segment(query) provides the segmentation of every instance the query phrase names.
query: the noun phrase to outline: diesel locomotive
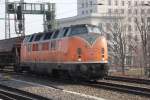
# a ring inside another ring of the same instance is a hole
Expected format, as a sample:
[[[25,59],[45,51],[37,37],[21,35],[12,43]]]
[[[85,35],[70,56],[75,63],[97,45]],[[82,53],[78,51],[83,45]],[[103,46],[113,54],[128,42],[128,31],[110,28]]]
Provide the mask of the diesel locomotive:
[[[69,27],[65,27],[57,30],[41,33],[38,33],[26,36],[25,37],[21,43],[21,44],[19,52],[15,51],[16,54],[17,52],[17,57],[16,55],[17,60],[14,65],[14,69],[16,72],[27,71],[34,72],[32,73],[59,75],[66,75],[70,77],[74,77],[88,79],[98,79],[107,76],[108,70],[108,64],[107,66],[108,60],[107,41],[105,37],[102,34],[98,27],[97,27],[93,25],[81,24],[83,25],[73,25]]]

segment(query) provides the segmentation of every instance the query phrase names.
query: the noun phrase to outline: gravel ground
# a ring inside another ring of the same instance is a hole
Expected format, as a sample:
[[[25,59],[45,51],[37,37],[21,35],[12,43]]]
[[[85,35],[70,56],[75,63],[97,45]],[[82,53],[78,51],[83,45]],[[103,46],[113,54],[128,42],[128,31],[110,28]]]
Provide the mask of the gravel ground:
[[[65,86],[64,88],[71,91],[76,91],[77,92],[86,94],[99,97],[104,98],[108,100],[150,100],[150,98],[143,97],[135,95],[132,95],[124,93],[117,92],[105,90],[103,89],[99,89],[91,87],[83,86],[77,85],[79,86],[73,85],[75,86],[71,85],[73,86]]]
[[[41,85],[36,83],[36,84],[29,82],[27,83],[24,81],[13,79],[6,79],[0,78],[0,84],[6,85],[12,87],[27,91],[33,93],[43,96],[47,97],[53,100],[105,100],[103,99],[87,95],[79,94],[80,93],[75,93],[70,91],[58,89],[56,89],[52,87],[45,86],[41,86]]]
[[[26,81],[33,82],[41,84],[48,86],[53,86],[61,88],[65,90],[71,91],[84,94],[93,96],[103,98],[109,100],[150,100],[150,98],[140,96],[136,95],[129,94],[125,93],[116,92],[102,89],[95,88],[93,87],[85,86],[77,84],[68,83],[68,82],[66,83],[59,81],[52,82],[51,80],[43,79],[38,77],[38,79],[37,81],[37,77],[30,77],[30,78],[27,76],[11,76],[17,79],[25,80]],[[42,94],[46,96],[49,96],[57,100],[83,100],[87,99],[91,100],[94,98],[86,98],[82,96],[77,95],[68,93],[69,92],[62,92],[61,90],[53,89],[44,88],[31,86],[26,86],[22,89],[35,93],[42,95],[40,94]],[[9,84],[12,85],[12,84],[13,83]],[[96,97],[95,99],[97,99]]]

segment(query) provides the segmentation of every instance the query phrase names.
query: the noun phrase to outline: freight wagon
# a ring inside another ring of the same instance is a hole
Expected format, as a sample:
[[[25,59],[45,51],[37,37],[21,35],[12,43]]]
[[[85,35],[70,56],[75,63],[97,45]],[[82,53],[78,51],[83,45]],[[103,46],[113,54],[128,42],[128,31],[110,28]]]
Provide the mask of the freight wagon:
[[[13,38],[2,40],[0,40],[0,68],[2,69],[6,67],[7,66],[16,66],[14,65],[19,64],[20,60],[19,62],[20,56],[20,54],[21,44],[24,38],[22,37],[15,37],[17,38]]]

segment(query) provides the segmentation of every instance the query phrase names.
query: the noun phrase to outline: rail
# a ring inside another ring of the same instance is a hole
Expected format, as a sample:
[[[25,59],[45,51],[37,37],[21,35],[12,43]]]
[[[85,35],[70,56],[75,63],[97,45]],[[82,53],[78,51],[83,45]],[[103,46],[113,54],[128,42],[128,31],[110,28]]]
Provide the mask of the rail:
[[[45,97],[30,93],[25,91],[10,87],[0,84],[0,99],[9,100],[50,100],[50,99]]]
[[[127,82],[134,83],[143,84],[150,85],[150,80],[145,79],[131,78],[125,77],[113,76],[109,76],[104,79],[109,80],[118,81]]]
[[[113,83],[105,82],[86,82],[88,83],[83,83],[83,84],[93,87],[106,89],[116,91],[127,93],[134,94],[142,96],[150,97],[150,89],[146,88],[133,86],[127,85],[122,85]]]

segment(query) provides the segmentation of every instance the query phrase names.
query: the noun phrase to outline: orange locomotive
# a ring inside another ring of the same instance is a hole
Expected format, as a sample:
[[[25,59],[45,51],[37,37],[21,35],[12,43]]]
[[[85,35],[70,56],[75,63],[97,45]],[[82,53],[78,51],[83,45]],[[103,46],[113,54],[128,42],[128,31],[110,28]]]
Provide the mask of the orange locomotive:
[[[106,38],[102,36],[100,31],[99,30],[96,26],[83,24],[84,25],[76,25],[49,32],[43,34],[43,33],[34,34],[29,36],[26,36],[21,46],[21,56],[20,65],[16,66],[16,70],[18,71],[27,70],[33,72],[44,74],[50,74],[57,75],[61,73],[68,75],[72,77],[78,77],[88,79],[95,79],[102,78],[107,75],[108,70],[107,61],[108,63],[107,47],[107,43]]]

